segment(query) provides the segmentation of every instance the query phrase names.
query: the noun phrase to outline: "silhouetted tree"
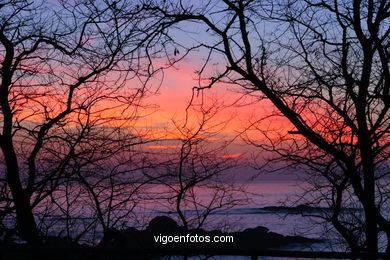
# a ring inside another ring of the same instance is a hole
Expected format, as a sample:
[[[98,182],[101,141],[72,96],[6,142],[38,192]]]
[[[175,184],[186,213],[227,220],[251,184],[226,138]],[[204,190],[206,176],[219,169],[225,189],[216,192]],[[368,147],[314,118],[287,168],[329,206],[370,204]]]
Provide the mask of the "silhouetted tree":
[[[192,40],[206,52],[205,63],[198,72],[200,78],[198,89],[209,88],[220,82],[238,86],[246,93],[271,102],[276,110],[264,118],[282,117],[289,123],[290,129],[285,125],[272,132],[254,121],[253,126],[259,130],[258,135],[265,134],[266,141],[255,145],[276,153],[279,159],[312,171],[314,183],[327,188],[327,193],[317,198],[317,202],[324,198],[329,202],[333,213],[328,219],[353,251],[378,251],[378,237],[382,231],[390,242],[390,222],[388,218],[386,202],[388,198],[386,189],[389,154],[389,134],[390,78],[389,65],[390,3],[386,1],[321,1],[279,1],[223,0],[194,3],[183,1],[157,1],[147,4],[149,11],[175,25],[165,33],[174,35],[180,28],[189,33],[193,27],[200,36]],[[352,223],[343,217],[342,210],[349,203],[358,203],[363,212],[361,220]],[[180,52],[187,47],[176,43]],[[390,250],[388,241],[386,251]]]
[[[139,49],[145,45],[153,45],[155,32],[153,25],[134,3],[113,1],[77,1],[53,3],[22,0],[12,0],[0,2],[0,59],[1,63],[0,108],[0,146],[4,160],[0,179],[2,196],[0,204],[7,214],[15,212],[18,234],[31,245],[38,245],[42,243],[34,214],[34,208],[45,202],[58,188],[68,184],[69,179],[76,174],[74,166],[82,164],[94,165],[98,161],[107,160],[120,150],[139,142],[137,135],[131,127],[133,121],[140,115],[142,98],[147,94],[147,79],[156,71],[149,63],[154,50],[144,52]],[[132,87],[126,85],[128,79],[137,79],[132,81]],[[118,128],[128,132],[118,135]],[[126,10],[126,18],[121,17]]]
[[[148,167],[152,164],[144,165],[144,156],[140,148],[147,140],[143,140],[143,133],[134,131],[126,127],[100,127],[98,123],[102,118],[94,122],[80,122],[77,127],[85,133],[75,132],[74,137],[81,139],[81,143],[76,146],[74,152],[71,156],[67,155],[69,161],[67,165],[66,176],[61,177],[59,183],[47,198],[37,205],[36,214],[41,219],[40,224],[47,227],[39,229],[50,237],[55,235],[65,237],[74,242],[79,242],[83,240],[94,245],[101,236],[106,237],[106,233],[113,229],[125,228],[134,213],[134,209],[140,201],[141,187],[150,180],[144,177],[140,171],[144,168]],[[71,138],[67,144],[75,144]],[[46,154],[44,159],[48,160],[49,156]],[[62,216],[61,219],[55,216]]]
[[[235,184],[232,171],[239,163],[239,158],[229,156],[228,151],[229,140],[224,140],[222,132],[230,120],[221,121],[218,116],[224,108],[223,104],[215,100],[199,98],[203,101],[199,103],[194,101],[186,111],[186,119],[182,121],[173,118],[174,127],[170,135],[171,139],[167,151],[160,155],[163,161],[162,172],[157,180],[163,185],[168,187],[168,200],[183,225],[186,229],[203,227],[211,213],[221,210],[225,210],[248,202],[240,184]]]

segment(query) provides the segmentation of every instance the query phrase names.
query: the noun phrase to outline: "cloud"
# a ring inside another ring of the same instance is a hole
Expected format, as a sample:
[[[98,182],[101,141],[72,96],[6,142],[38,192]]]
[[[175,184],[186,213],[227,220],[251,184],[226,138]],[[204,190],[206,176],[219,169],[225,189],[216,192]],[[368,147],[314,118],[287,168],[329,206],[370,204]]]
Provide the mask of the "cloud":
[[[236,158],[241,157],[244,155],[241,153],[238,153],[234,154],[220,155],[217,157],[224,158]]]
[[[178,148],[181,146],[179,145],[154,145],[150,146],[147,146],[147,148],[152,149],[169,149]]]

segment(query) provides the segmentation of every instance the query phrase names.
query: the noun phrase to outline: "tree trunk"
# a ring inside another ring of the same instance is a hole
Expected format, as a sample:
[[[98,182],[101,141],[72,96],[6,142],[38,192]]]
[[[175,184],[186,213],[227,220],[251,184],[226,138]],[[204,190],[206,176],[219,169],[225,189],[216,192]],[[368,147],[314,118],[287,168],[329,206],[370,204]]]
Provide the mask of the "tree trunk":
[[[375,199],[376,197],[375,186],[374,169],[372,161],[372,157],[371,154],[366,152],[362,150],[363,171],[364,177],[364,187],[365,199],[363,203],[364,205],[365,216],[366,226],[366,232],[367,251],[372,252],[378,252],[378,223],[376,203]]]
[[[39,233],[28,199],[22,194],[18,199],[14,198],[17,216],[17,224],[18,230],[23,239],[24,239],[31,245],[37,246],[42,245],[42,241],[40,237]]]
[[[42,244],[37,227],[30,204],[29,195],[24,191],[20,181],[19,170],[17,159],[12,143],[8,140],[3,140],[1,147],[3,151],[6,163],[7,168],[7,180],[13,199],[16,211],[17,224],[17,228],[22,238],[26,240],[30,245],[40,245]]]

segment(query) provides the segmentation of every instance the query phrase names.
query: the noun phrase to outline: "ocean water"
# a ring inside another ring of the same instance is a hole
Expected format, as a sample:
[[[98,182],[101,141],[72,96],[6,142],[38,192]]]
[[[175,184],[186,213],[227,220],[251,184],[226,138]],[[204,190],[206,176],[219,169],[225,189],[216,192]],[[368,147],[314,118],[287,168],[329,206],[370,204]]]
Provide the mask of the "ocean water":
[[[234,191],[232,197],[241,201],[236,206],[222,210],[218,208],[210,213],[202,228],[207,230],[218,229],[225,231],[241,231],[247,228],[253,228],[259,226],[267,227],[270,231],[286,235],[300,235],[311,238],[322,239],[322,228],[315,224],[315,219],[301,216],[297,211],[291,210],[287,207],[276,208],[285,205],[291,205],[287,201],[293,201],[298,193],[299,194],[304,183],[295,181],[265,181],[245,184],[237,184],[243,191]],[[156,216],[163,215],[173,218],[180,224],[180,220],[175,210],[174,196],[168,193],[169,189],[165,186],[157,184],[149,184],[143,188],[144,194],[142,198],[138,198],[136,203],[129,199],[128,203],[114,209],[110,214],[112,223],[121,216],[115,228],[134,227],[140,229],[145,228],[150,220]],[[44,211],[44,219],[39,220],[47,225],[52,227],[53,235],[65,228],[66,217],[64,207],[70,202],[65,200],[66,196],[62,192],[53,195],[56,199],[57,204],[62,206],[61,210],[51,208],[52,204],[49,200],[36,210],[37,215]],[[73,191],[69,192],[72,207],[67,210],[72,219],[83,221],[96,218],[93,204],[85,193],[77,187],[72,187]],[[213,189],[207,188],[200,188],[193,190],[199,205],[208,205],[214,196]],[[183,207],[183,212],[189,220],[196,218],[196,211],[193,202]],[[100,205],[103,211],[110,197],[106,190],[102,188],[99,195],[107,201],[102,201]],[[121,195],[113,198],[111,205],[119,204],[128,195]],[[100,240],[99,227],[94,234],[96,240]],[[202,212],[202,207],[198,205],[198,212]],[[77,228],[73,232],[78,233]]]
[[[303,217],[297,210],[287,207],[296,199],[305,183],[296,181],[266,181],[244,184],[243,185],[246,194],[238,193],[234,195],[237,197],[246,195],[247,201],[244,203],[228,209],[218,209],[209,215],[206,222],[202,227],[208,230],[217,229],[221,229],[225,231],[241,231],[245,229],[260,226],[266,227],[272,232],[290,236],[299,235],[310,238],[320,239],[325,242],[309,245],[291,245],[280,249],[293,250],[325,250],[335,245],[335,241],[330,241],[328,235],[324,230],[323,226],[317,224],[320,219],[309,217]],[[165,215],[171,217],[180,223],[177,212],[166,210],[173,207],[163,203],[156,204],[152,203],[147,205],[143,205],[145,212],[149,212],[150,216]],[[197,189],[198,198],[203,198],[207,201],[212,196],[207,190]],[[196,211],[190,208],[182,212],[189,218],[196,215]],[[157,186],[152,188],[161,191],[161,187]],[[335,246],[332,250],[337,250]]]
[[[223,227],[229,231],[237,231],[260,226],[267,227],[270,231],[285,235],[299,235],[311,238],[323,240],[321,242],[308,245],[294,244],[274,249],[280,250],[305,251],[331,251],[344,250],[344,246],[338,244],[336,240],[329,238],[322,225],[318,225],[318,218],[305,217],[292,208],[290,211],[288,206],[297,198],[306,184],[298,181],[265,181],[259,182],[244,184],[249,199],[247,204],[239,205],[232,208],[224,210],[218,210],[210,215],[205,226],[206,229],[212,229],[215,227]],[[163,214],[175,218],[177,213],[163,211],[161,205],[149,208],[154,211],[159,215]],[[251,259],[250,257],[242,256],[215,256],[207,259],[221,259],[236,260]],[[299,260],[304,258],[269,257],[259,256],[258,260],[285,260],[292,259]],[[161,258],[170,260],[177,259],[187,259],[180,256],[174,257]],[[209,197],[211,195],[204,191],[197,191],[205,197]],[[184,211],[189,216],[195,213],[191,209]],[[199,256],[187,258],[190,260],[201,259],[206,259]]]
[[[242,196],[248,199],[241,204],[228,209],[218,209],[210,215],[205,225],[205,229],[211,229],[224,224],[229,231],[234,231],[261,226],[268,227],[270,231],[280,233],[284,235],[296,235],[302,232],[308,234],[308,237],[318,238],[319,234],[319,230],[314,230],[308,218],[303,217],[294,210],[288,210],[288,206],[294,201],[299,194],[304,183],[295,181],[266,181],[244,184],[245,194],[237,192],[234,196],[238,197]],[[173,207],[163,203],[153,204],[153,203],[141,206],[149,212],[155,212],[156,215],[162,214],[170,216],[174,218],[177,214],[173,211],[166,210]],[[208,200],[212,195],[206,190],[199,189],[195,191],[198,194],[198,198]],[[188,209],[183,211],[189,216],[194,215],[194,210]],[[153,189],[160,191],[163,189],[157,186]],[[283,208],[276,208],[284,206]]]
[[[219,229],[226,231],[241,231],[245,229],[260,226],[267,227],[270,231],[285,235],[300,235],[311,238],[324,240],[322,242],[309,245],[293,244],[277,249],[304,251],[341,250],[336,246],[337,242],[329,238],[321,225],[316,224],[316,219],[301,216],[298,212],[291,210],[287,207],[277,208],[286,204],[287,201],[294,201],[296,195],[300,193],[306,183],[295,181],[263,181],[243,184],[237,184],[245,193],[235,191],[234,198],[245,198],[245,202],[228,209],[217,209],[209,215],[203,227],[208,230]],[[156,184],[151,184],[143,188],[148,199],[138,201],[134,206],[131,213],[121,219],[124,228],[128,227],[145,228],[150,220],[155,216],[166,215],[180,222],[177,214],[174,210],[173,204],[160,196],[159,200],[152,199],[157,195],[167,194],[167,187]],[[77,191],[78,187],[73,187],[71,194],[76,194],[74,198],[76,207],[69,211],[78,213],[72,217],[74,222],[83,222],[87,223],[95,218],[93,210],[90,206],[87,197]],[[65,232],[67,219],[62,213],[53,209],[52,216],[48,216],[46,208],[44,220],[40,219],[41,224],[49,227],[48,234],[57,235]],[[212,189],[201,188],[193,190],[200,202],[206,202],[213,198]],[[102,238],[101,228],[97,227],[93,232],[85,234],[85,241],[93,239],[97,242]],[[189,205],[183,212],[189,218],[196,215],[196,211]],[[55,194],[58,204],[67,204],[62,193]],[[128,206],[118,208],[117,212],[111,212],[113,217],[120,215],[121,211],[128,210]],[[217,257],[212,259],[251,259],[247,257]],[[262,257],[258,259],[282,260],[286,258]],[[80,225],[80,231],[77,227],[69,232],[79,233],[85,224]],[[189,259],[202,259],[196,256]],[[105,194],[103,189],[101,194]],[[37,207],[36,211],[41,210]],[[168,259],[177,259],[173,257]]]

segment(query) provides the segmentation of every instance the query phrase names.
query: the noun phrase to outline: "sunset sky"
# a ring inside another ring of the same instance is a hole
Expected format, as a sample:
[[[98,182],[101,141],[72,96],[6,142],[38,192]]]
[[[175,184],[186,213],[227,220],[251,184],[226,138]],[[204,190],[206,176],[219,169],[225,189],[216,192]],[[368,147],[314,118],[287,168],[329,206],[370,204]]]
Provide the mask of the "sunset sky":
[[[262,142],[266,139],[261,133],[250,126],[260,119],[275,112],[273,105],[267,100],[258,101],[255,97],[245,96],[240,92],[238,87],[222,83],[218,83],[210,89],[204,90],[206,104],[213,100],[218,102],[226,107],[220,110],[212,122],[221,123],[227,122],[225,126],[213,142],[235,140],[229,145],[227,153],[218,155],[220,158],[241,158],[246,160],[246,164],[252,164],[255,156],[261,161],[270,155],[260,151],[260,149],[246,143],[242,137],[250,137],[252,141]],[[174,67],[165,70],[163,80],[157,94],[151,96],[144,101],[148,104],[153,104],[157,106],[155,112],[141,118],[136,125],[148,127],[162,139],[167,139],[181,137],[176,130],[173,122],[184,122],[186,115],[186,109],[191,99],[193,86],[198,86],[197,76],[195,72],[201,66],[201,62],[195,62],[194,59],[201,59],[201,56],[194,56],[183,60]],[[275,133],[286,134],[290,127],[288,122],[284,118],[276,117],[265,119],[259,124],[255,124],[257,128],[263,130],[270,130],[270,137]],[[238,172],[237,179],[243,179],[252,178],[258,171],[245,167],[234,169]],[[153,150],[174,149],[178,146],[169,142],[164,142],[157,144],[147,146]],[[189,126],[197,127],[196,113],[189,113]],[[275,178],[275,177],[262,175],[258,178],[264,179]],[[241,135],[239,134],[250,127],[252,129]],[[295,176],[290,176],[286,178],[295,178]],[[195,98],[194,103],[200,100]]]

